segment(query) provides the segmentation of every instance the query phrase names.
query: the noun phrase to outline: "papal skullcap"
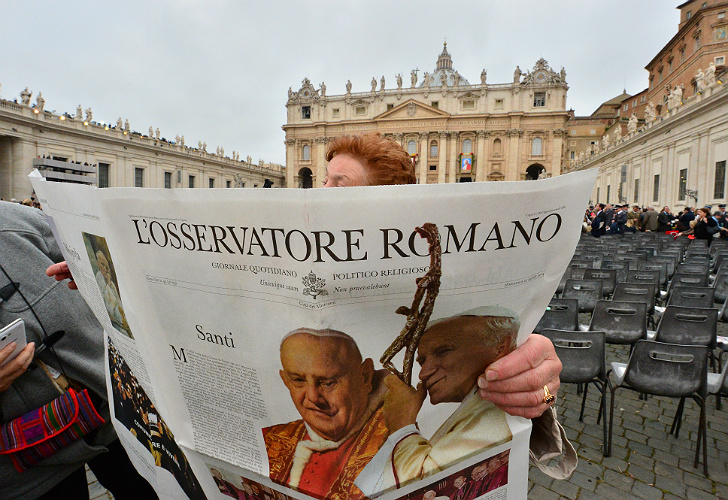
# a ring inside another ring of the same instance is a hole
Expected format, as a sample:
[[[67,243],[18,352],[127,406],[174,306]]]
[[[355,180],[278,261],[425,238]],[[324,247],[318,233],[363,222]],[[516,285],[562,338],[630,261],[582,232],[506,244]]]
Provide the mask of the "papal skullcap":
[[[329,337],[344,339],[356,345],[355,339],[343,332],[331,329],[315,329],[304,327],[293,330],[282,338],[281,344],[290,337],[294,335],[303,333],[322,338]]]

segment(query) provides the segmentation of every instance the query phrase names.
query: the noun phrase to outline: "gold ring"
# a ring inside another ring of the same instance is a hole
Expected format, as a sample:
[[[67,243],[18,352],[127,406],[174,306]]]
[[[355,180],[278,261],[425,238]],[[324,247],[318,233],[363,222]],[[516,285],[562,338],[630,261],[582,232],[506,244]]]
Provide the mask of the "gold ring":
[[[543,388],[544,392],[543,403],[547,405],[550,405],[555,402],[556,398],[556,396],[551,394],[546,384]]]

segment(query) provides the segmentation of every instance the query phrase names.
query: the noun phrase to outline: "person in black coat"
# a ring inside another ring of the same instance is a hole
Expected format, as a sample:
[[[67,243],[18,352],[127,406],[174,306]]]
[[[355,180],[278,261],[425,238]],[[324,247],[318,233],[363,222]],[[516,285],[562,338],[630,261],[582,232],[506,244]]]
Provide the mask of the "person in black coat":
[[[714,234],[720,231],[718,223],[714,217],[712,217],[708,209],[704,208],[700,208],[696,210],[697,215],[696,219],[696,223],[692,229],[678,233],[678,236],[685,235],[694,234],[695,239],[706,240],[710,246]]]

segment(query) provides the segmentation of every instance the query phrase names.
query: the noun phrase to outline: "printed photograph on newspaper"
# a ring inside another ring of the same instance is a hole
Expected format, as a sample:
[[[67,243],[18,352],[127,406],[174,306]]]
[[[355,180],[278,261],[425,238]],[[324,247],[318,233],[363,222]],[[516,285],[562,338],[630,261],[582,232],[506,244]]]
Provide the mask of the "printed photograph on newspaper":
[[[538,181],[360,187],[333,189],[103,189],[35,182],[46,211],[53,216],[65,252],[82,256],[76,265],[85,275],[78,288],[94,288],[93,297],[104,296],[94,310],[114,331],[109,333],[109,383],[122,433],[135,429],[135,447],[149,449],[159,469],[174,475],[176,487],[166,493],[194,498],[437,499],[526,498],[531,421],[510,415],[481,397],[476,382],[490,364],[512,352],[529,337],[553,294],[577,244],[595,173],[580,172]],[[96,205],[99,219],[88,222],[73,213],[75,199]]]

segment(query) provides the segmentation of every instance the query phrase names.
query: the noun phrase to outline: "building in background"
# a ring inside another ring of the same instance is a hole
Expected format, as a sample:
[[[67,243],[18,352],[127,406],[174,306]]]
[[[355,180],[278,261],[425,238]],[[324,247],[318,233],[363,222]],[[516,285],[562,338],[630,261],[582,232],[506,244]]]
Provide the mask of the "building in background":
[[[115,126],[94,121],[91,109],[83,111],[80,106],[74,115],[67,113],[60,115],[44,110],[45,102],[40,92],[32,104],[30,91],[26,88],[20,95],[20,102],[0,99],[0,197],[6,200],[29,198],[33,190],[27,176],[36,167],[48,179],[94,185],[102,187],[204,188],[259,187],[284,187],[285,167],[261,161],[255,165],[249,156],[241,161],[239,153],[233,151],[228,157],[219,146],[214,154],[206,151],[206,145],[200,144],[195,148],[185,146],[183,136],[168,141],[150,127],[148,135],[132,131],[127,120],[124,124],[120,118]]]
[[[515,69],[512,82],[488,84],[485,68],[473,84],[457,71],[445,44],[433,71],[418,75],[418,70],[412,70],[410,75],[397,75],[387,83],[384,76],[372,78],[371,88],[364,92],[353,92],[351,82],[347,82],[345,95],[329,95],[323,82],[316,88],[306,77],[298,91],[288,91],[286,134],[286,178],[288,187],[319,187],[323,185],[326,167],[325,152],[330,139],[341,135],[378,132],[399,142],[412,157],[419,183],[433,183],[535,179],[561,174],[563,165],[565,125],[571,114],[566,109],[567,84],[565,71],[556,72],[541,58],[530,71]]]
[[[724,86],[725,58],[728,52],[727,22],[728,2],[715,0],[692,0],[679,5],[681,14],[677,33],[647,65],[649,85],[646,90],[635,96],[627,96],[621,101],[616,122],[605,130],[596,151],[587,149],[579,152],[573,165],[575,169],[598,168],[599,173],[592,197],[593,202],[624,203],[673,207],[714,205],[728,202],[726,194],[726,162],[728,158],[728,89]]]

